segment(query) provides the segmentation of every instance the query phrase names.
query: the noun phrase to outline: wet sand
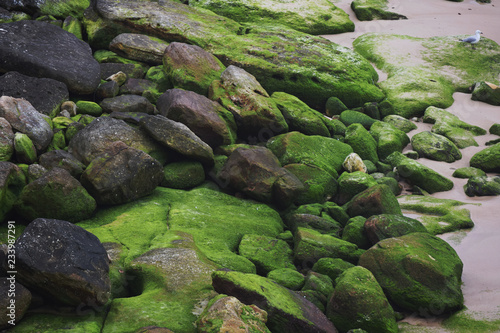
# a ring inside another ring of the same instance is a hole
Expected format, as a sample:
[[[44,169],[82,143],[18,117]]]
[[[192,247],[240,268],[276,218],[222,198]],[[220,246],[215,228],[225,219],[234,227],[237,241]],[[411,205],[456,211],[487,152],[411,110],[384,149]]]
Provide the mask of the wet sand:
[[[463,188],[467,180],[454,178],[450,175],[458,168],[469,166],[469,160],[477,152],[485,148],[485,143],[499,137],[488,134],[474,138],[480,146],[461,149],[462,159],[453,163],[438,162],[422,158],[419,161],[453,180],[455,185],[451,191],[436,193],[433,197],[459,200],[471,204],[464,207],[470,210],[471,217],[475,224],[474,229],[445,234],[441,236],[453,246],[464,263],[463,280],[463,291],[468,314],[477,319],[500,319],[500,197],[466,197]],[[389,3],[389,10],[408,16],[408,20],[359,22],[350,7],[351,0],[341,0],[337,5],[348,13],[356,26],[355,32],[324,36],[338,44],[351,48],[354,40],[361,35],[368,32],[391,33],[421,37],[465,35],[473,35],[476,29],[483,31],[483,36],[500,43],[500,3],[492,0],[492,4],[481,4],[468,0],[460,3],[442,0],[394,0]],[[453,95],[455,102],[447,110],[458,116],[461,120],[488,130],[493,123],[500,123],[500,107],[470,100],[470,94],[456,93]],[[439,328],[439,320],[414,318],[406,321],[416,325]],[[418,132],[429,130],[432,125],[417,122],[418,129],[409,133],[410,137]],[[381,81],[387,79],[385,74],[378,70]]]

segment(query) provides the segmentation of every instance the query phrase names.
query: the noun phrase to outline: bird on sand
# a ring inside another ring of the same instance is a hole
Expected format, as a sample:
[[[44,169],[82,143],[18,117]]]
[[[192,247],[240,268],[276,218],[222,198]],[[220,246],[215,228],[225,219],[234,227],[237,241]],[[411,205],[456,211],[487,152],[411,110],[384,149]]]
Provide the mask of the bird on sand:
[[[473,49],[475,49],[474,44],[478,43],[480,39],[480,35],[483,34],[480,30],[476,30],[475,35],[467,37],[468,38],[460,39],[460,41],[465,43],[469,43],[471,44]]]

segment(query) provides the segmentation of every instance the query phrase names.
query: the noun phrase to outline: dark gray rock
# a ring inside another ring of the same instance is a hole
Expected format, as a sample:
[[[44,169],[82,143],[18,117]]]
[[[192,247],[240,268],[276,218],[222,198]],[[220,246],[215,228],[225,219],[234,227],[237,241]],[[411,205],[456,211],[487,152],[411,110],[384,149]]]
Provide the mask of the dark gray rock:
[[[69,305],[78,306],[83,304],[97,306],[105,304],[110,297],[109,260],[106,251],[97,237],[80,227],[62,220],[39,218],[30,223],[16,242],[16,258],[17,278],[25,286],[56,300]]]
[[[108,113],[117,112],[139,112],[149,114],[154,114],[154,105],[150,103],[148,99],[142,96],[134,95],[121,95],[111,98],[107,98],[101,101],[100,105],[104,112]]]
[[[204,96],[191,91],[176,89],[170,89],[160,96],[157,102],[158,111],[162,115],[172,120],[182,123],[188,127],[205,142],[213,148],[218,146],[231,144],[235,142],[236,134],[236,125],[232,114],[218,103],[211,100]]]
[[[87,166],[96,156],[102,152],[112,143],[116,141],[121,141],[133,148],[140,149],[156,158],[155,152],[161,153],[162,148],[143,132],[128,125],[124,121],[107,117],[100,117],[93,121],[83,129],[77,132],[71,140],[68,146],[68,151],[79,160]]]
[[[54,25],[39,21],[19,21],[0,25],[2,29],[0,41],[0,71],[17,71],[23,74],[31,76],[51,78],[65,83],[70,91],[77,94],[91,94],[97,87],[100,80],[100,66],[93,57],[90,47],[74,35]]]
[[[140,124],[152,137],[163,145],[183,155],[210,165],[214,163],[214,157],[212,149],[209,145],[204,142],[184,124],[169,119],[160,115],[153,116],[149,116],[141,119]]]
[[[12,156],[14,152],[14,133],[10,124],[5,118],[0,118],[0,161],[9,161]]]
[[[6,216],[11,210],[14,204],[17,200],[23,188],[26,184],[26,180],[25,176],[23,172],[16,164],[9,162],[4,161],[0,161],[0,221],[3,221]]]
[[[304,186],[300,180],[289,171],[282,167],[274,154],[268,148],[256,146],[252,148],[238,148],[232,152],[220,172],[218,176],[222,181],[226,182],[234,189],[242,192],[257,200],[268,203],[274,203],[284,207],[288,206],[304,190]]]
[[[89,191],[99,204],[108,205],[120,204],[132,201],[149,194],[159,185],[163,178],[163,169],[161,164],[149,155],[140,150],[128,146],[124,143],[119,141],[111,144],[100,154],[94,159],[82,175],[81,181],[85,188]]]
[[[39,162],[42,166],[48,170],[57,167],[65,169],[74,177],[78,179],[81,175],[85,169],[85,165],[68,152],[63,150],[55,150],[42,154],[39,158]]]
[[[15,206],[16,212],[29,221],[39,217],[55,218],[67,220],[73,222],[77,222],[91,217],[96,207],[96,202],[83,187],[78,180],[71,176],[69,172],[60,168],[54,168],[41,176],[24,187]]]
[[[133,78],[140,79],[144,78],[146,72],[142,66],[137,64],[133,64],[111,63],[100,63],[101,75],[101,80],[105,80],[112,75],[117,73],[121,71],[126,74],[128,78]]]
[[[61,104],[69,98],[69,93],[65,84],[57,80],[46,78],[37,78],[21,74],[17,72],[9,72],[0,77],[0,95],[26,99],[37,111],[49,116],[54,117],[59,111]]]
[[[163,55],[168,45],[168,43],[159,39],[142,34],[122,33],[114,38],[110,43],[109,49],[126,58],[156,65],[162,64]]]
[[[26,134],[32,141],[38,152],[40,152],[47,148],[51,142],[53,137],[53,132],[48,121],[48,117],[38,112],[28,101],[6,96],[2,96],[0,99],[0,117],[5,118],[16,131]]]

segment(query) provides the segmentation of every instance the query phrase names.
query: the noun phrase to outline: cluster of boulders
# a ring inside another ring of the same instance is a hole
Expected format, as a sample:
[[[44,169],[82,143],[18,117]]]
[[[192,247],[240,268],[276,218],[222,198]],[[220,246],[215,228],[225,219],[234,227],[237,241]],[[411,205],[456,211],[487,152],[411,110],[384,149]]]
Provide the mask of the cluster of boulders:
[[[464,123],[441,108],[427,107],[423,120],[434,124],[432,131],[408,137],[415,124],[396,113],[392,105],[372,82],[377,73],[357,54],[322,40],[292,32],[287,37],[271,30],[240,25],[234,21],[175,2],[118,2],[99,0],[83,13],[78,7],[60,7],[56,17],[68,17],[63,22],[43,15],[37,20],[25,20],[30,13],[44,14],[45,6],[16,13],[17,7],[6,7],[10,23],[0,24],[0,161],[0,221],[14,220],[28,224],[15,243],[16,293],[16,321],[20,320],[32,302],[34,308],[42,301],[76,307],[108,308],[98,330],[112,321],[127,325],[119,313],[129,305],[120,300],[132,295],[165,301],[173,293],[210,297],[202,312],[187,326],[172,324],[172,331],[192,331],[195,320],[199,332],[230,330],[236,327],[259,332],[330,332],[362,329],[368,332],[396,332],[401,312],[436,316],[463,308],[461,285],[462,262],[453,249],[419,221],[403,216],[397,197],[402,191],[401,179],[420,194],[451,190],[454,182],[416,161],[421,157],[449,163],[461,158],[460,149],[475,144],[474,136],[486,133],[483,129]],[[467,170],[457,170],[457,177],[468,177],[467,195],[500,195],[500,179],[485,174],[500,172],[500,142],[474,155]],[[166,210],[132,232],[124,227],[133,218],[147,220],[150,212],[132,213],[136,201],[139,210],[147,206],[148,197]],[[185,197],[201,194],[213,198],[181,204],[172,189],[189,190],[201,185],[217,188],[209,193],[192,189]],[[125,293],[123,267],[142,281]],[[157,332],[168,329],[143,324],[145,319],[136,314],[141,324],[130,331]],[[0,266],[2,296],[10,286],[8,268]],[[241,220],[250,227],[270,221],[265,232],[233,227]],[[224,230],[205,225],[225,219],[224,209],[233,213]],[[238,206],[251,205],[266,214],[247,216]],[[104,245],[85,228],[110,241]],[[143,240],[140,228],[155,230]],[[210,211],[209,200],[225,203]],[[94,217],[101,212],[111,212],[112,218]],[[238,204],[228,204],[228,196],[237,196]],[[197,212],[178,222],[184,211]],[[166,321],[152,321],[146,324],[167,326]],[[123,205],[128,210],[119,214],[112,210]],[[232,46],[245,48],[245,53],[234,53]],[[210,223],[207,217],[200,218],[201,210],[210,212]],[[110,267],[112,251],[120,253]],[[266,50],[267,37],[276,45]],[[2,317],[0,328],[10,327]],[[1,266],[7,263],[0,250]],[[414,151],[403,152],[410,143]],[[489,132],[500,134],[496,125]]]

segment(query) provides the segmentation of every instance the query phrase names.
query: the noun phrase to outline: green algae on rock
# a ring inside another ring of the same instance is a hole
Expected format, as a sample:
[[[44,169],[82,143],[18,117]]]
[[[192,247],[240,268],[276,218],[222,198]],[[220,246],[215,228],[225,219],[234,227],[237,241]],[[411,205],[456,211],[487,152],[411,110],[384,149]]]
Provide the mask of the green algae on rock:
[[[300,290],[303,286],[305,282],[305,278],[301,273],[294,269],[288,268],[280,268],[271,271],[267,274],[267,278],[274,281],[279,284],[291,290]]]
[[[401,116],[397,115],[388,115],[383,118],[383,121],[388,123],[401,130],[406,133],[407,133],[415,129],[417,129],[417,125],[411,121]]]
[[[456,200],[435,198],[430,196],[414,195],[406,195],[398,198],[399,203],[404,215],[414,218],[420,221],[430,233],[435,235],[467,228],[471,228],[475,225],[471,219],[469,210],[461,207],[468,204]]]
[[[387,161],[398,171],[399,175],[409,181],[412,185],[417,186],[431,193],[451,190],[454,184],[451,180],[428,167],[420,163],[405,156],[399,152],[395,152],[387,157]]]
[[[209,9],[218,14],[232,19],[238,22],[250,22],[256,24],[265,24],[282,25],[295,30],[314,35],[327,34],[333,34],[354,31],[354,24],[343,10],[337,7],[331,2],[326,0],[318,1],[309,0],[305,1],[294,0],[280,1],[275,0],[271,1],[254,0],[248,1],[240,1],[234,0],[228,6],[228,2],[217,0],[197,0],[188,2],[190,6]]]
[[[377,143],[373,137],[363,125],[359,123],[355,123],[348,126],[345,134],[345,138],[344,142],[352,147],[355,153],[356,153],[364,160],[369,160],[376,164],[379,160],[379,157],[377,153]]]
[[[464,185],[464,190],[467,196],[471,197],[476,196],[481,196],[500,195],[500,177],[488,177],[482,176],[484,177],[470,177],[466,185]]]
[[[472,157],[470,161],[470,166],[475,167],[484,171],[485,172],[500,172],[500,142],[494,145],[480,151],[474,155]]]
[[[333,197],[337,192],[337,182],[333,176],[323,169],[313,165],[298,163],[285,165],[285,169],[292,173],[294,175],[304,184],[304,191],[298,195],[294,202],[295,204],[300,205],[312,203],[322,203]]]
[[[351,8],[355,13],[357,18],[361,21],[368,21],[380,19],[381,20],[392,20],[407,19],[407,17],[403,15],[388,11],[388,0],[354,0],[351,4]]]
[[[478,146],[478,144],[473,137],[486,134],[486,130],[474,125],[469,124],[461,120],[455,115],[443,109],[431,106],[426,109],[423,118],[423,122],[434,124],[431,132],[445,136],[453,142],[460,149],[472,146]]]
[[[412,137],[411,142],[413,148],[419,155],[419,157],[425,157],[433,160],[451,163],[462,158],[462,154],[455,144],[447,138],[441,135],[427,131],[425,131],[417,134]]]
[[[464,167],[462,168],[457,169],[453,172],[452,176],[458,178],[464,178],[479,177],[486,176],[486,173],[480,169],[473,167]]]
[[[339,277],[333,295],[328,303],[327,312],[327,316],[334,324],[340,332],[346,332],[352,329],[361,328],[368,332],[375,333],[398,332],[398,327],[396,321],[394,312],[381,287],[371,272],[367,269],[361,266],[357,266],[348,269]]]
[[[390,301],[405,309],[416,312],[423,316],[443,314],[462,309],[464,300],[461,288],[461,279],[463,264],[454,249],[442,239],[427,233],[412,233],[399,237],[386,239],[379,242],[363,254],[360,259],[359,264],[371,271],[384,290]]]
[[[375,139],[377,143],[377,151],[378,155],[381,160],[385,160],[390,154],[396,151],[401,152],[410,142],[410,140],[406,133],[387,122],[375,122],[370,128],[370,133]]]
[[[347,203],[343,206],[347,213],[352,217],[359,216],[363,216],[367,218],[373,215],[386,214],[397,214],[401,215],[401,210],[396,197],[388,186],[384,184],[376,184],[357,194]]]
[[[355,40],[353,44],[355,50],[377,65],[382,70],[388,73],[388,79],[378,84],[387,95],[387,99],[393,104],[395,113],[406,118],[421,116],[428,105],[443,108],[449,107],[453,102],[452,94],[456,91],[467,92],[471,83],[485,80],[499,84],[496,75],[500,68],[499,62],[495,60],[500,56],[500,46],[490,39],[482,39],[478,51],[474,51],[459,42],[460,36],[453,36],[422,38],[391,34],[369,33],[361,36]],[[414,50],[410,54],[407,50]]]
[[[155,2],[98,0],[96,6],[98,15],[106,24],[158,37],[168,42],[177,41],[197,45],[219,58],[225,66],[233,65],[243,68],[255,77],[270,94],[276,91],[282,91],[294,95],[315,109],[323,109],[328,98],[336,96],[349,107],[360,106],[367,102],[380,101],[385,95],[375,86],[378,76],[371,64],[361,56],[349,49],[333,43],[322,37],[316,37],[283,27],[241,25],[232,20],[216,15],[212,12],[198,8],[194,8],[172,1]],[[100,31],[92,31],[93,36]]]

